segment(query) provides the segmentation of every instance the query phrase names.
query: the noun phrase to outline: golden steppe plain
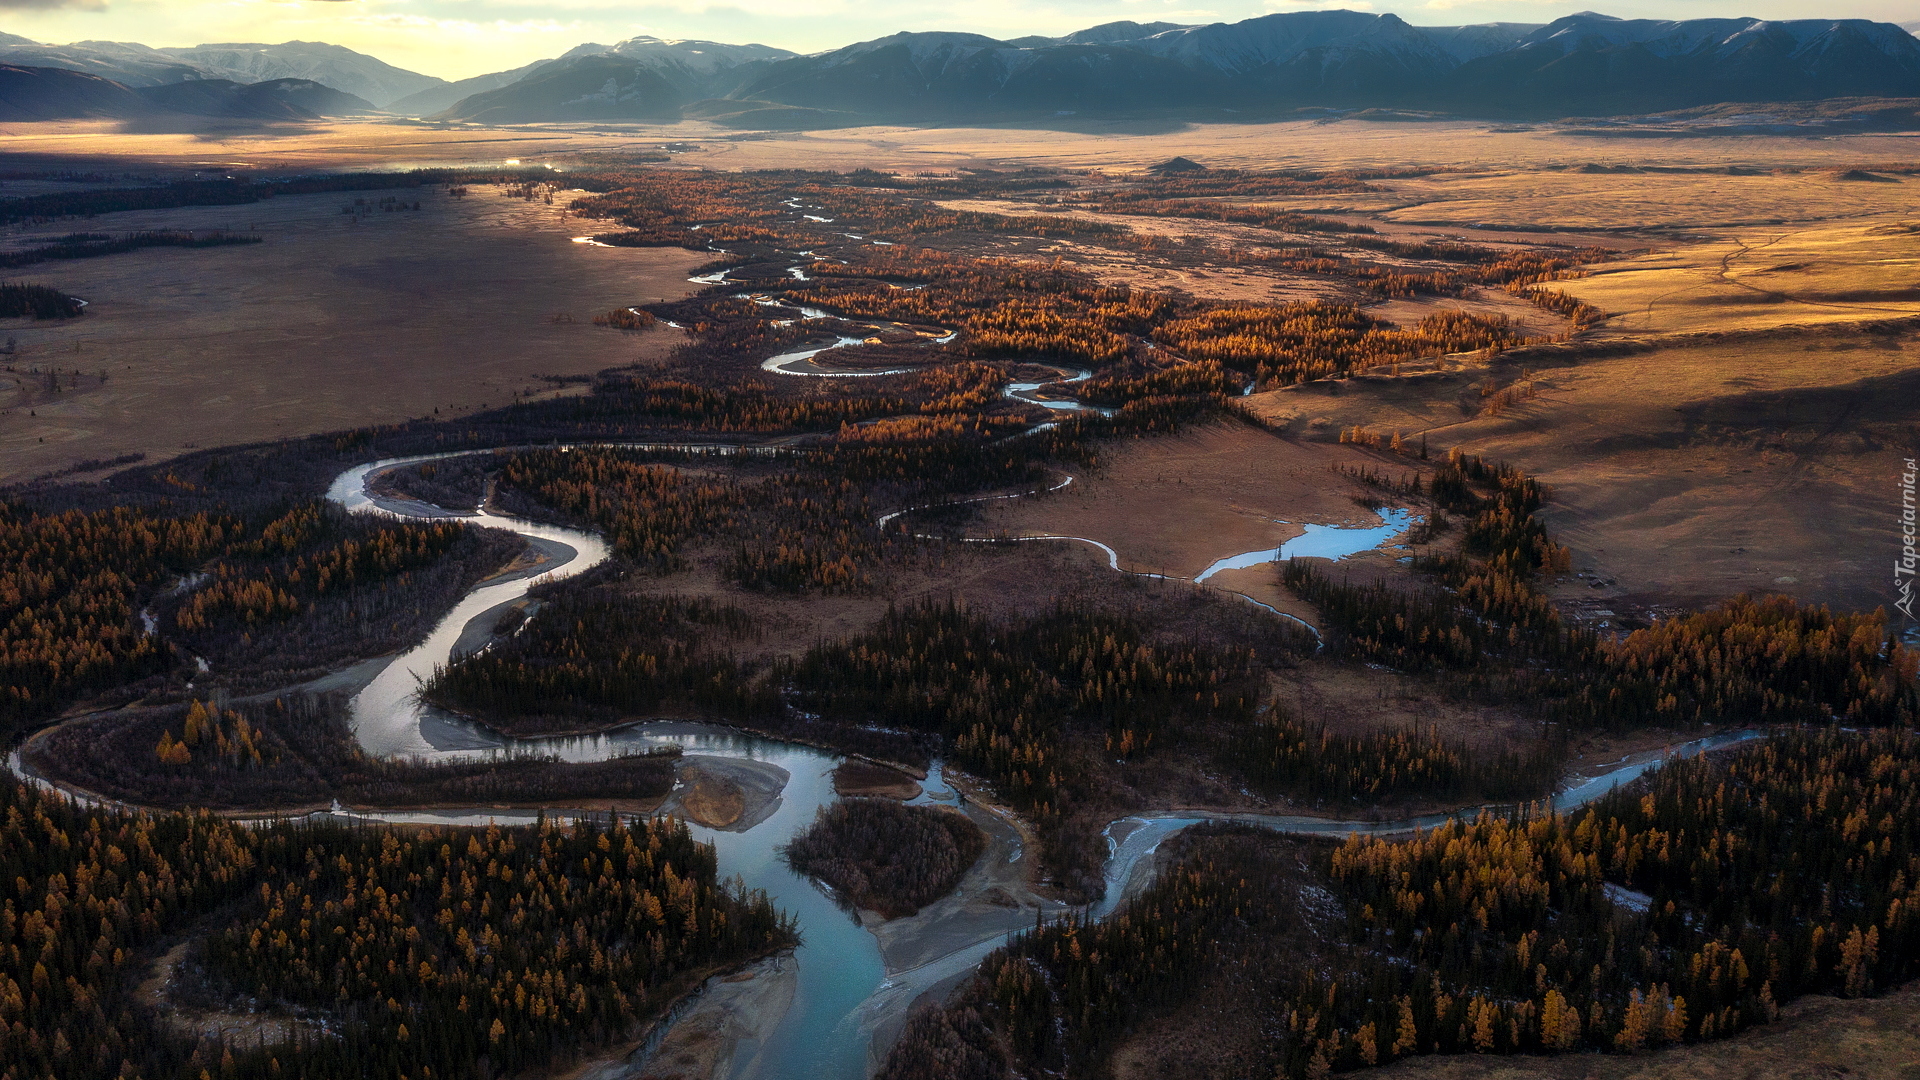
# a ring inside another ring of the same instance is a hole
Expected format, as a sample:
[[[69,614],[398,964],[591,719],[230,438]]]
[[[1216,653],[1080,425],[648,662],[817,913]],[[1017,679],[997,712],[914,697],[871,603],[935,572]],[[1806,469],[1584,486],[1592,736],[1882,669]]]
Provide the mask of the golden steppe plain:
[[[1727,229],[1710,238],[1597,266],[1586,279],[1565,284],[1565,290],[1608,313],[1602,336],[1633,336],[1757,330],[1786,326],[1857,322],[1920,315],[1920,223],[1881,215],[1862,221]],[[1901,208],[1920,218],[1920,205]]]
[[[1580,280],[1556,283],[1607,314],[1574,345],[1510,358],[1452,357],[1406,371],[1257,394],[1245,404],[1275,432],[1224,456],[1178,444],[1117,452],[1068,496],[989,512],[991,529],[1078,534],[1113,546],[1127,564],[1189,576],[1215,557],[1285,539],[1270,519],[1337,524],[1359,513],[1326,465],[1368,454],[1332,444],[1343,427],[1395,430],[1513,461],[1556,485],[1552,522],[1591,578],[1565,583],[1569,604],[1592,613],[1708,602],[1738,591],[1773,590],[1855,607],[1884,602],[1889,484],[1915,442],[1911,404],[1920,352],[1902,319],[1920,313],[1920,180],[1901,163],[1917,156],[1914,136],[1606,138],[1458,123],[1084,123],[1071,131],[1027,126],[738,133],[706,124],[474,127],[372,121],[142,133],[103,123],[11,125],[0,131],[0,150],[23,162],[197,170],[379,168],[520,161],[559,167],[673,150],[671,167],[885,169],[926,174],[965,168],[1059,167],[1125,176],[1177,154],[1216,166],[1319,169],[1416,167],[1436,171],[1371,180],[1369,192],[1240,201],[1340,214],[1397,239],[1463,238],[1474,243],[1600,245],[1615,253]],[[667,332],[627,336],[586,325],[594,311],[683,291],[694,253],[574,246],[559,208],[483,194],[347,225],[336,196],[309,196],[242,207],[127,215],[123,228],[258,228],[269,240],[256,248],[145,252],[61,268],[61,283],[96,305],[79,327],[18,327],[26,361],[109,373],[107,386],[0,416],[0,474],[13,479],[138,449],[151,453],[478,408],[544,387],[534,376],[576,374],[666,353]],[[1221,260],[1164,260],[1062,241],[1020,251],[1065,260],[1109,280],[1229,300],[1354,299],[1396,323],[1459,305],[1504,314],[1544,337],[1563,325],[1502,291],[1378,304],[1339,282]],[[1290,238],[1218,221],[1128,218],[1132,227],[1229,247]],[[1486,416],[1480,390],[1524,379],[1538,396]],[[1268,570],[1242,570],[1221,582],[1251,593],[1275,593]],[[1168,498],[1168,454],[1195,480]],[[974,200],[966,208],[1031,212],[1037,205]],[[1297,499],[1273,486],[1294,475]]]
[[[1920,158],[1912,134],[1863,134],[1825,137],[1767,136],[1607,138],[1566,134],[1548,125],[1521,130],[1469,121],[1408,122],[1304,120],[1248,123],[1063,118],[1046,125],[921,127],[875,126],[813,131],[738,131],[703,122],[659,124],[442,125],[408,121],[336,120],[308,124],[196,123],[169,130],[145,130],[111,120],[0,124],[0,151],[19,161],[70,162],[97,160],[213,170],[420,167],[437,165],[564,161],[571,155],[629,153],[685,144],[683,163],[721,169],[790,168],[944,171],[959,167],[1095,169],[1130,173],[1180,154],[1214,167],[1331,170],[1364,167],[1453,166],[1480,169],[1603,166],[1714,168],[1848,168]]]

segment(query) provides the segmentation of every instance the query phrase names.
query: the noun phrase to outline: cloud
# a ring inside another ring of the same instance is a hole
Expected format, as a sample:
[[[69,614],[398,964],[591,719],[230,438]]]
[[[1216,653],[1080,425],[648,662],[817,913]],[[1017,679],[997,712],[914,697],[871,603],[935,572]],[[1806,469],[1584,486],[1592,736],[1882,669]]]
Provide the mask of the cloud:
[[[0,11],[49,11],[56,10],[103,11],[107,8],[106,0],[0,0]]]

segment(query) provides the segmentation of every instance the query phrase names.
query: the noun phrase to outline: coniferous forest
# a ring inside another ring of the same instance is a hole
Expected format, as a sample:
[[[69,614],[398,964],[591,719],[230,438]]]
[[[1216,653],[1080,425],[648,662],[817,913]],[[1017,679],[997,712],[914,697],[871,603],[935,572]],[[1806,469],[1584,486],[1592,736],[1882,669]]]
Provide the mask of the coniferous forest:
[[[1752,593],[1603,630],[1556,601],[1576,554],[1548,525],[1555,490],[1518,465],[1358,426],[1274,435],[1241,395],[1321,385],[1332,397],[1416,363],[1479,364],[1572,339],[1601,313],[1555,288],[1614,255],[1610,248],[1400,239],[1343,217],[1255,200],[1382,193],[1392,170],[1168,173],[1118,185],[1083,173],[973,170],[911,182],[879,172],[664,170],[600,160],[572,171],[430,171],[171,183],[0,200],[0,222],[32,223],[319,193],[424,189],[559,205],[604,247],[706,252],[698,292],[601,310],[582,333],[679,336],[659,361],[603,370],[577,389],[473,413],[189,452],[79,484],[54,474],[0,490],[0,730],[18,766],[0,784],[0,1080],[546,1076],[639,1041],[704,981],[797,946],[801,931],[767,896],[722,879],[717,851],[668,815],[702,765],[677,747],[583,763],[535,752],[410,761],[366,752],[349,701],[386,659],[416,645],[476,585],[540,577],[553,549],[458,519],[348,513],[324,496],[344,470],[387,458],[369,493],[598,533],[609,558],[484,612],[416,691],[420,700],[503,737],[598,733],[657,719],[715,724],[948,780],[1019,834],[1016,905],[1048,911],[910,1017],[879,1068],[887,1080],[1102,1080],[1144,1030],[1185,1062],[1168,1077],[1319,1077],[1424,1054],[1635,1053],[1740,1034],[1804,995],[1873,996],[1920,976],[1919,660],[1887,617]],[[1406,507],[1419,523],[1371,573],[1308,558],[1273,568],[1274,603],[1088,554],[1049,561],[991,524],[990,503],[1049,498],[1143,447],[1224,430],[1340,453],[1324,484],[1363,507]],[[854,796],[833,802],[783,844],[786,864],[859,911],[910,921],[993,862],[981,829],[952,810]],[[1166,267],[1281,267],[1318,290],[1271,303],[1116,283],[1058,256],[1055,243]],[[1548,801],[1582,748],[1656,745],[1734,729],[1752,738],[1660,769],[1587,805],[1556,814]],[[242,235],[101,230],[13,254],[11,266],[252,241]],[[586,808],[512,828],[351,824],[333,809]],[[1177,831],[1121,881],[1108,878],[1116,822],[1163,813],[1238,820]],[[72,320],[85,308],[51,286],[0,285],[0,315]],[[1428,828],[1295,840],[1259,823],[1418,819]],[[1527,373],[1466,401],[1493,416],[1533,399]],[[1372,699],[1288,696],[1313,677],[1367,687]],[[1148,229],[1149,220],[1235,226],[1230,242]],[[1023,199],[1005,214],[948,203]]]
[[[765,897],[735,894],[716,881],[712,855],[674,821],[547,824],[528,830],[412,830],[285,824],[260,829],[201,814],[131,814],[80,807],[8,780],[0,788],[5,879],[0,900],[0,1015],[6,1016],[5,1071],[17,1077],[234,1076],[488,1076],[567,1058],[629,1035],[652,1013],[710,972],[791,944],[793,933]],[[211,919],[195,959],[214,990],[292,1009],[294,1039],[268,1049],[244,1050],[179,1029],[141,1006],[138,987],[153,963],[151,948]]]
[[[1547,1053],[1591,1049],[1627,1052],[1724,1036],[1773,1020],[1782,1004],[1807,992],[1859,997],[1920,974],[1920,941],[1914,915],[1916,810],[1912,788],[1920,747],[1912,731],[1796,730],[1724,757],[1679,762],[1574,814],[1486,814],[1404,838],[1353,838],[1309,853],[1307,874],[1338,907],[1312,916],[1325,930],[1306,963],[1256,955],[1251,963],[1279,969],[1265,987],[1267,1019],[1277,1028],[1257,1069],[1301,1078],[1426,1053]],[[1202,984],[1223,940],[1260,951],[1295,949],[1263,881],[1280,840],[1245,829],[1171,865],[1150,890],[1108,921],[1050,923],[994,955],[955,1005],[916,1017],[882,1076],[1098,1076],[1123,1033],[1155,1012],[1173,1011]]]
[[[815,823],[788,845],[784,856],[797,871],[825,882],[850,905],[877,911],[887,917],[908,916],[950,892],[985,849],[985,839],[978,827],[961,814],[901,804],[890,799],[854,798],[822,808]]]

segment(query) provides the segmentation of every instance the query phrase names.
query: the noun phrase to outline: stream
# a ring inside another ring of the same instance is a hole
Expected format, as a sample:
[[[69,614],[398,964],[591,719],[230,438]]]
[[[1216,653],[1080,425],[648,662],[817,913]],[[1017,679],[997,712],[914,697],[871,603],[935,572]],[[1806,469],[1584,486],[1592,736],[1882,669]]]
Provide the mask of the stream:
[[[818,809],[836,799],[830,775],[841,755],[709,725],[670,721],[637,724],[592,736],[513,739],[417,700],[417,683],[452,657],[479,645],[500,608],[539,584],[579,574],[609,557],[606,542],[592,534],[480,511],[453,511],[419,502],[377,497],[366,486],[373,475],[390,468],[454,455],[440,454],[375,462],[343,472],[328,491],[329,499],[349,510],[413,518],[452,518],[512,531],[535,541],[553,560],[544,572],[476,588],[458,603],[422,643],[394,660],[351,700],[351,720],[357,740],[371,754],[436,760],[516,753],[548,754],[570,761],[590,761],[667,746],[679,746],[688,757],[745,758],[783,768],[790,777],[772,813],[740,832],[689,825],[696,836],[716,849],[720,876],[766,892],[795,918],[804,942],[797,951],[798,986],[793,1005],[772,1035],[733,1080],[861,1080],[873,1067],[868,1048],[875,1030],[903,1014],[921,993],[977,964],[1004,939],[997,932],[889,977],[876,939],[815,883],[789,870],[777,850],[812,821]],[[1151,879],[1154,853],[1168,835],[1209,820],[1243,822],[1294,835],[1394,834],[1439,826],[1455,815],[1437,814],[1399,821],[1341,821],[1303,816],[1166,812],[1135,815],[1113,822],[1106,831],[1110,849],[1106,896],[1089,910],[1102,918]],[[1740,730],[1641,755],[1571,784],[1555,800],[1556,810],[1573,809],[1675,757],[1759,737],[1762,733]],[[531,823],[537,814],[476,808],[471,810],[353,814],[369,821],[466,825]],[[954,796],[935,763],[920,801],[946,801]],[[1383,529],[1405,527],[1388,511]]]
[[[886,376],[913,373],[917,367],[901,367],[871,370],[837,370],[824,367],[815,359],[824,353],[865,343],[871,335],[851,336],[837,333],[833,342],[778,354],[763,360],[761,369],[772,374],[830,378],[852,378]],[[1092,411],[1109,416],[1117,410],[1087,406],[1076,401],[1047,399],[1034,396],[1034,392],[1044,387],[1082,382],[1092,378],[1092,371],[1046,365],[1055,369],[1058,379],[1009,382],[1001,396],[1054,410],[1069,411]],[[825,319],[843,319],[832,313],[763,294],[738,293],[733,298],[750,300],[758,305],[785,308],[796,313],[796,318],[776,321],[775,326]],[[688,282],[705,286],[736,284],[727,277],[733,268],[724,269],[687,278]],[[816,255],[810,250],[792,253],[807,261],[787,267],[785,272],[798,283],[812,281],[805,268]],[[922,344],[941,345],[954,341],[959,332],[949,329],[944,335],[926,339]],[[910,331],[914,329],[897,323],[865,322],[875,330]],[[572,238],[574,242],[607,247],[592,236]],[[816,209],[789,199],[785,204],[793,210]],[[803,215],[812,222],[831,222],[831,218]],[[853,234],[841,234],[853,240],[867,239]],[[714,247],[713,252],[726,256],[725,249]],[[888,242],[873,240],[871,244],[889,246]],[[925,288],[919,284],[908,289]]]
[[[570,761],[595,761],[667,746],[680,746],[690,762],[705,757],[747,759],[778,766],[790,776],[772,813],[741,832],[688,824],[695,837],[715,847],[720,878],[766,891],[778,907],[794,916],[804,941],[796,952],[798,982],[792,1008],[753,1058],[761,1066],[746,1074],[756,1080],[857,1080],[868,1071],[868,1040],[862,1030],[880,1010],[860,1006],[887,985],[878,941],[816,884],[791,871],[777,850],[811,823],[818,809],[836,799],[830,774],[842,759],[838,754],[707,725],[673,722],[639,724],[592,736],[516,739],[421,702],[415,695],[418,683],[453,656],[470,623],[490,628],[498,608],[517,599],[534,586],[579,574],[608,558],[607,544],[596,535],[479,511],[456,513],[422,503],[378,497],[367,490],[367,481],[380,471],[446,455],[380,461],[344,472],[328,491],[328,498],[350,510],[413,518],[459,518],[476,525],[507,529],[542,543],[554,563],[541,574],[476,588],[458,603],[421,644],[395,659],[351,700],[351,723],[359,744],[371,754],[433,761],[504,754],[542,754]],[[538,819],[536,812],[477,809],[470,811],[352,813],[357,818],[397,824],[528,824]],[[923,798],[953,798],[935,770]]]
[[[1105,896],[1091,907],[1092,914],[1102,919],[1151,881],[1152,856],[1164,840],[1188,826],[1212,822],[1248,824],[1296,836],[1343,838],[1348,835],[1391,836],[1435,828],[1461,817],[1471,818],[1484,808],[1479,807],[1396,820],[1336,820],[1306,816],[1245,813],[1231,814],[1193,814],[1174,811],[1141,813],[1111,823],[1105,831],[1109,849]],[[1553,800],[1553,810],[1563,813],[1579,808],[1648,773],[1670,759],[1688,757],[1763,737],[1765,732],[1743,729],[1709,736],[1677,746],[1623,758],[1620,763],[1594,777],[1569,783]],[[1508,808],[1486,807],[1493,812]]]
[[[688,759],[743,759],[783,769],[789,779],[768,814],[732,830],[688,824],[693,835],[716,850],[719,876],[765,892],[794,919],[803,941],[796,951],[797,985],[793,1003],[764,1044],[742,1051],[730,1080],[863,1080],[877,1062],[875,1035],[899,1020],[919,995],[969,970],[1004,941],[1004,932],[989,933],[889,975],[877,939],[815,882],[791,871],[778,851],[836,799],[831,776],[842,755],[706,724],[672,721],[640,723],[589,736],[514,739],[417,699],[417,687],[438,667],[485,644],[499,612],[538,585],[578,575],[607,560],[610,548],[599,535],[474,509],[461,510],[375,495],[368,484],[381,471],[427,461],[494,451],[465,450],[376,461],[349,469],[334,479],[326,498],[347,510],[419,520],[455,520],[519,533],[549,557],[544,569],[478,586],[461,599],[421,643],[391,661],[351,699],[350,716],[355,739],[371,755],[433,761],[531,753],[584,763],[664,747],[679,747]],[[1125,817],[1108,825],[1107,892],[1087,913],[1102,918],[1151,881],[1155,852],[1168,836],[1209,820],[1239,822],[1301,836],[1389,835],[1437,826],[1476,809],[1391,821],[1344,821],[1291,815],[1152,812]],[[1593,776],[1573,777],[1554,799],[1555,810],[1571,811],[1669,760],[1764,736],[1760,731],[1733,731],[1625,759]],[[1248,566],[1291,556],[1363,550],[1406,528],[1405,511],[1386,510],[1377,529],[1333,529],[1318,525],[1284,547],[1220,559],[1195,582],[1231,566]],[[395,824],[532,824],[539,813],[476,807],[465,810],[386,812],[334,811],[336,815]],[[833,344],[770,358],[762,368],[779,374],[828,376],[892,372],[833,372],[812,363],[819,353],[864,340],[842,337]],[[1074,410],[1088,406],[1033,396],[1042,387],[1085,381],[1091,373],[1061,366],[1058,379],[1009,383],[1004,395],[1051,409]],[[935,761],[918,803],[957,801]],[[775,448],[676,444],[645,447],[722,454],[778,453]],[[22,783],[53,787],[23,764],[18,750],[8,754],[7,766]],[[595,1070],[595,1077],[639,1076],[646,1062],[639,1060]],[[1098,541],[1076,537],[1023,537],[1032,540],[1078,540],[1102,548],[1119,571],[1118,553]],[[727,270],[688,279],[699,284],[725,284]],[[797,308],[802,320],[827,313]],[[1017,862],[1022,853],[1016,841],[1008,858]]]

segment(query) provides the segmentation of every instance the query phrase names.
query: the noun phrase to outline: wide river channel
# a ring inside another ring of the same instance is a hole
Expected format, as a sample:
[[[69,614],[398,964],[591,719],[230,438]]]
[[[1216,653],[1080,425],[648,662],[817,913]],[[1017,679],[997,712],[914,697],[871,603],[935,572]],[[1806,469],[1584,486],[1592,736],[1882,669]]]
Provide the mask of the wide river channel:
[[[415,518],[454,518],[527,536],[549,555],[549,570],[539,575],[477,587],[456,606],[421,644],[390,662],[352,701],[352,723],[360,744],[373,755],[431,760],[525,752],[587,762],[665,746],[680,746],[687,755],[745,759],[776,765],[790,776],[774,811],[741,832],[689,826],[717,851],[720,876],[763,891],[796,919],[803,942],[796,954],[798,983],[793,1005],[765,1044],[735,1057],[742,1069],[731,1080],[860,1080],[870,1072],[872,1034],[927,988],[972,966],[1001,942],[999,935],[972,943],[912,970],[887,976],[876,939],[811,880],[791,872],[777,850],[812,821],[818,809],[836,799],[830,774],[842,758],[826,751],[683,721],[640,724],[589,737],[514,739],[422,703],[414,694],[419,683],[456,654],[484,641],[477,628],[492,626],[496,609],[518,599],[536,584],[576,575],[608,558],[606,542],[594,534],[491,514],[381,498],[368,491],[369,479],[385,470],[449,455],[385,460],[356,467],[336,478],[327,498],[349,510]],[[1093,911],[1103,916],[1150,873],[1152,853],[1168,835],[1204,820],[1233,820],[1303,835],[1400,832],[1442,824],[1445,814],[1397,822],[1345,822],[1303,817],[1259,815],[1204,816],[1171,813],[1122,818],[1107,829],[1111,847],[1107,896]],[[1560,810],[1583,804],[1677,754],[1690,754],[1755,735],[1738,731],[1639,757],[1565,791],[1555,801]],[[532,822],[535,814],[477,808],[471,811],[364,814],[393,823],[506,824]],[[920,801],[949,802],[955,798],[935,765]]]

